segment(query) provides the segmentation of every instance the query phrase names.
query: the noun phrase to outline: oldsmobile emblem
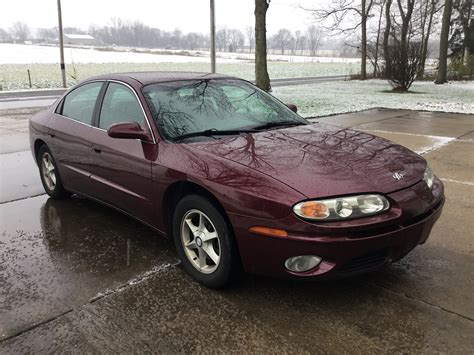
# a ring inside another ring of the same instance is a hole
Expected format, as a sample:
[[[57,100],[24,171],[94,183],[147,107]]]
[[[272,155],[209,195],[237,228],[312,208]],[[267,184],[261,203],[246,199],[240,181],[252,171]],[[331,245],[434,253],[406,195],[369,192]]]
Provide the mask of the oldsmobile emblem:
[[[399,181],[405,176],[403,174],[399,172],[396,172],[391,176],[395,179]]]

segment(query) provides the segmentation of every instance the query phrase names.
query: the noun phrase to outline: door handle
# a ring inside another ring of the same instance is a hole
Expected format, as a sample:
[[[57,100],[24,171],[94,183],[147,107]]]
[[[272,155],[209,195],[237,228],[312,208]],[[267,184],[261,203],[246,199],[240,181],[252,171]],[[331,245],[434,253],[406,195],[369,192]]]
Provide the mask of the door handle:
[[[93,148],[93,149],[95,152],[100,154],[101,152],[102,154],[102,150],[97,148]]]

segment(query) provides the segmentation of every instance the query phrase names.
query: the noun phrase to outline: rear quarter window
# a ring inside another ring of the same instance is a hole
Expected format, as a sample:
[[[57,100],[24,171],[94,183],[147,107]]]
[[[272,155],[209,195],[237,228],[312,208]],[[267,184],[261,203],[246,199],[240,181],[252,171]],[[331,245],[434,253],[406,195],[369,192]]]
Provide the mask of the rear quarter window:
[[[69,93],[63,100],[61,113],[62,115],[80,122],[91,125],[95,105],[100,91],[103,84],[102,82],[95,82],[80,86]]]

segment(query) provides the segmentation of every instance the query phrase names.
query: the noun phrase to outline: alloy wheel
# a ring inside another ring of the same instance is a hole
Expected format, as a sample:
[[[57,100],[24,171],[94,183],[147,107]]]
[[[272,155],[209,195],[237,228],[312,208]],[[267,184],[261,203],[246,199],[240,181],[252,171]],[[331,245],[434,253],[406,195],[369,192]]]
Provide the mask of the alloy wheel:
[[[47,152],[46,151],[43,155],[42,160],[42,173],[43,179],[46,185],[50,191],[54,190],[56,186],[56,171],[51,155]]]
[[[181,223],[181,240],[184,250],[186,256],[195,269],[203,273],[208,274],[212,273],[218,268],[221,258],[221,249],[219,237],[217,231],[209,217],[201,211],[193,209],[187,212],[184,216]]]

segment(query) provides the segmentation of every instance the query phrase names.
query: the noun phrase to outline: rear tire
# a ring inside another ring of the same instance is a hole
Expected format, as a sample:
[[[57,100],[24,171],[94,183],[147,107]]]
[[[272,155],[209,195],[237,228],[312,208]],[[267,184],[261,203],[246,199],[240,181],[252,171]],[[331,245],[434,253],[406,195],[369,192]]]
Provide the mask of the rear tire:
[[[173,220],[173,236],[177,252],[181,260],[184,269],[197,281],[209,288],[221,288],[227,286],[238,272],[238,257],[237,248],[232,234],[232,230],[221,213],[210,201],[199,195],[188,195],[179,201],[175,209]]]
[[[62,182],[56,163],[50,151],[46,145],[42,145],[38,152],[38,163],[41,181],[44,188],[47,194],[51,197],[55,199],[64,199],[70,195],[64,188]]]

